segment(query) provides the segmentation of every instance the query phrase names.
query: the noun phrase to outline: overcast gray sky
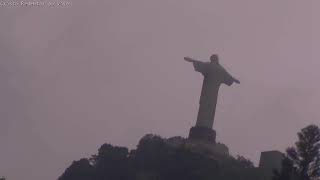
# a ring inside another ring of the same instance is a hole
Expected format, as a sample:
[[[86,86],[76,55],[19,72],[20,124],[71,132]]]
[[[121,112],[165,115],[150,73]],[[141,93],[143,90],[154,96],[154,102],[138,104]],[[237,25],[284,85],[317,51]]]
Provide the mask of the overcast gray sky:
[[[206,61],[212,53],[218,53],[225,68],[241,81],[240,85],[221,88],[214,127],[218,134],[217,139],[228,146],[232,154],[240,154],[258,162],[261,150],[283,150],[296,141],[296,132],[310,123],[319,123],[320,92],[319,77],[320,57],[319,53],[320,37],[319,8],[320,2],[316,0],[303,1],[299,0],[168,0],[108,0],[104,1],[92,0],[77,0],[67,7],[0,7],[0,84],[0,173],[10,180],[19,179],[37,180],[56,179],[73,161],[96,153],[99,146],[106,143],[134,148],[141,137],[147,133],[154,133],[166,137],[188,135],[189,128],[195,124],[202,79],[199,73],[194,72],[191,65],[183,61],[183,56],[189,56]]]

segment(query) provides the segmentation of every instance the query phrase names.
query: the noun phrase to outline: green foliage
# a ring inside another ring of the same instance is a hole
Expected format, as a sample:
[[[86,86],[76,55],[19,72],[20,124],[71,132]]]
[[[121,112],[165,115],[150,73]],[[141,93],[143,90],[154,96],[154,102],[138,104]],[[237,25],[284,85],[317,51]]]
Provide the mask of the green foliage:
[[[315,179],[320,177],[319,171],[320,165],[320,130],[318,126],[314,125],[309,125],[301,130],[298,134],[298,140],[295,144],[295,147],[291,147],[287,149],[287,156],[283,162],[282,167],[282,172],[275,172],[275,176],[274,180],[292,180],[294,176],[299,180],[308,180]]]

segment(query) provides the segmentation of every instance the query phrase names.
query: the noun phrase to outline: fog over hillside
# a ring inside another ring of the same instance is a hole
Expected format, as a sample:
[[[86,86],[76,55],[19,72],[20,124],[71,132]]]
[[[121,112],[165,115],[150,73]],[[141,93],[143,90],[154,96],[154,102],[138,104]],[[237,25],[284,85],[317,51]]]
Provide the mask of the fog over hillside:
[[[89,0],[77,0],[67,7],[0,7],[0,52],[1,56],[0,65],[0,176],[6,176],[8,180],[21,179],[44,180],[57,179],[70,164],[74,160],[94,154],[101,144],[106,143],[134,148],[141,137],[148,133],[158,134],[164,137],[181,136],[186,137],[190,128],[195,123],[202,80],[201,75],[194,72],[191,66],[183,61],[183,56],[189,56],[206,61],[213,52],[219,54],[221,64],[241,81],[241,85],[230,88],[222,86],[220,91],[214,127],[217,132],[217,139],[228,146],[232,154],[241,154],[257,163],[261,151],[277,149],[282,150],[296,141],[296,132],[310,123],[318,123],[320,118],[319,110],[320,88],[319,81],[320,53],[320,36],[315,32],[320,32],[319,11],[320,2],[315,0],[308,1],[290,0],[279,1],[247,0],[237,1],[213,0],[165,0],[159,1],[151,0],[109,0],[105,1]]]

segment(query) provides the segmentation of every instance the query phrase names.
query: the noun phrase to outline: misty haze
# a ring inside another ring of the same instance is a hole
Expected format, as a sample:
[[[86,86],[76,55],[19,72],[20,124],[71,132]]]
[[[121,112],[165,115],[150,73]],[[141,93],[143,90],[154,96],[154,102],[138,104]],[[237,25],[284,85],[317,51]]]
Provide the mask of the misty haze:
[[[63,1],[66,5],[9,5],[10,1],[4,0],[0,3],[0,69],[0,176],[8,180],[46,180],[57,179],[62,180],[109,179],[120,180],[167,179],[240,179],[311,180],[320,178],[319,127],[320,87],[319,83],[320,51],[320,24],[318,20],[320,2],[315,0],[308,1],[290,0],[279,1],[245,0],[240,1],[210,0],[193,1],[189,0],[149,0]],[[312,149],[304,157],[299,143]]]

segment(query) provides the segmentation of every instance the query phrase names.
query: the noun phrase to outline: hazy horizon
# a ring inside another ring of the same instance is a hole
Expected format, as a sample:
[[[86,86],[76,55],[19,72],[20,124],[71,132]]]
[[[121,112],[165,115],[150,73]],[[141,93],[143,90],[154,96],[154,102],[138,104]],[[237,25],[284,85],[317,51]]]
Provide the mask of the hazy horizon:
[[[147,133],[157,134],[163,137],[181,136],[187,137],[190,128],[195,124],[202,81],[202,76],[194,71],[191,65],[182,60],[185,55],[206,61],[213,52],[219,54],[221,64],[233,75],[241,81],[240,85],[230,87],[222,86],[220,90],[214,128],[217,132],[217,140],[226,144],[233,155],[239,154],[258,162],[261,151],[276,150],[284,151],[286,147],[293,145],[297,138],[296,133],[302,128],[312,123],[319,125],[320,86],[318,82],[320,63],[319,59],[320,25],[316,20],[320,13],[316,9],[320,5],[319,1],[277,0],[267,1],[258,0],[230,1],[221,0],[181,1],[120,0],[94,1],[77,0],[69,7],[0,7],[0,18],[1,22],[0,37],[1,66],[0,85],[0,142],[0,177],[4,175],[8,179],[30,179],[34,180],[55,179],[75,160],[95,154],[100,146],[105,143],[134,148],[140,138]]]

